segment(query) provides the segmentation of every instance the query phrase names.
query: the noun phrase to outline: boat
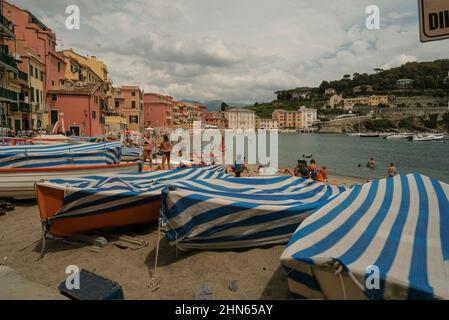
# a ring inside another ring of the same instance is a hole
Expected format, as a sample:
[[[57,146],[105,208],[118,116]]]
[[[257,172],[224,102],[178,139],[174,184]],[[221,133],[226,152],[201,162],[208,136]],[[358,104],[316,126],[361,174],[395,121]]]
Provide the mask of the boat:
[[[380,134],[378,133],[361,133],[359,136],[362,138],[376,138],[380,137]]]
[[[423,133],[423,134],[412,135],[411,141],[415,142],[422,141],[432,141],[443,140],[445,136],[445,134],[428,134]]]
[[[45,228],[45,232],[54,236],[64,237],[73,234],[104,228],[146,223],[157,221],[160,215],[161,191],[169,184],[190,179],[202,179],[215,178],[226,175],[223,167],[219,166],[187,168],[164,171],[158,171],[122,174],[97,174],[74,179],[52,179],[36,183],[36,192],[41,220]]]
[[[396,139],[401,140],[405,140],[409,139],[414,135],[411,133],[399,133],[397,134],[392,134],[385,137],[385,139],[392,140]]]
[[[68,166],[57,167],[53,168],[49,167],[39,168],[24,168],[0,169],[0,198],[12,198],[18,200],[33,199],[36,197],[35,190],[35,186],[36,182],[47,179],[50,177],[57,179],[74,179],[83,176],[95,174],[103,174],[107,173],[112,174],[137,172],[141,170],[141,164],[137,162],[133,163],[114,164],[100,165]]]
[[[449,222],[448,184],[420,174],[408,174],[374,181],[361,185],[357,185],[341,194],[316,211],[300,225],[293,235],[281,256],[280,260],[286,271],[290,295],[294,298],[343,300],[388,299],[396,300],[411,299],[449,299],[449,265],[447,264],[449,244],[446,228]]]
[[[134,147],[136,148],[126,147],[122,147],[121,160],[122,161],[126,162],[133,161],[138,161],[143,159],[143,150],[142,148]]]
[[[69,145],[71,144],[51,145],[9,146],[4,146],[0,147],[0,197],[20,199],[31,199],[35,197],[34,186],[37,181],[50,177],[63,178],[72,178],[95,173],[101,173],[138,172],[142,166],[140,163],[120,164],[120,157],[121,149],[119,143],[99,143],[95,144]]]
[[[161,213],[163,220],[167,222],[166,236],[170,244],[184,251],[195,249],[207,250],[247,248],[286,243],[299,224],[315,210],[348,188],[343,186],[330,186],[326,184],[292,176],[260,177],[254,177],[236,178],[232,176],[225,176],[220,178],[182,181],[162,190],[162,204]]]

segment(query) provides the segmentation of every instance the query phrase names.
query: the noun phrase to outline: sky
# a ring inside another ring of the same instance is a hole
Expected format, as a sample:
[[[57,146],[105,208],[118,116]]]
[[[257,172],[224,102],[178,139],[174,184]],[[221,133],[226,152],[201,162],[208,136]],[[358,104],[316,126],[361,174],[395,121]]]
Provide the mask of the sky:
[[[177,99],[191,99],[200,101],[217,100],[247,104],[274,100],[274,91],[302,86],[318,86],[322,80],[341,79],[344,74],[370,72],[377,67],[388,68],[412,61],[424,61],[446,58],[449,40],[426,43],[419,43],[418,1],[403,0],[162,0],[9,0],[14,4],[29,10],[57,34],[59,48],[72,48],[86,55],[93,55],[107,63],[114,85],[139,85],[146,91],[172,95]],[[77,5],[80,9],[80,30],[68,30],[64,24],[67,18],[66,9],[68,5]],[[380,9],[380,30],[368,30],[364,24],[368,16],[364,10],[371,5],[377,5]]]

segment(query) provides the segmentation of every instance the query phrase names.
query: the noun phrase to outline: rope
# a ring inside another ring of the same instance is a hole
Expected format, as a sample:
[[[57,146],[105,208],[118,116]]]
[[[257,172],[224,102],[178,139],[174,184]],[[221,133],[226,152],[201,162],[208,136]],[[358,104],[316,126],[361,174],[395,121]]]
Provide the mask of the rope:
[[[335,273],[334,274],[339,278],[343,293],[344,300],[348,300],[347,298],[347,294],[345,286],[343,277],[342,277],[341,273],[343,270],[343,268],[341,264],[337,261],[334,264]]]

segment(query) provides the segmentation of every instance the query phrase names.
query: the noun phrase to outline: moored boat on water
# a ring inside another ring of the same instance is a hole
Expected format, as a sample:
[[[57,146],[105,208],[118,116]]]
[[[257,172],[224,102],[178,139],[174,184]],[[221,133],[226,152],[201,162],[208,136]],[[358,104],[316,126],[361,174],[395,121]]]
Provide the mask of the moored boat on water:
[[[397,139],[401,140],[401,139],[405,140],[408,139],[414,135],[411,133],[399,133],[397,134],[392,134],[385,137],[385,139],[392,140]]]
[[[443,140],[445,136],[445,134],[433,134],[429,133],[429,134],[422,133],[422,134],[413,135],[411,139],[411,141],[415,142],[420,141],[432,141]]]

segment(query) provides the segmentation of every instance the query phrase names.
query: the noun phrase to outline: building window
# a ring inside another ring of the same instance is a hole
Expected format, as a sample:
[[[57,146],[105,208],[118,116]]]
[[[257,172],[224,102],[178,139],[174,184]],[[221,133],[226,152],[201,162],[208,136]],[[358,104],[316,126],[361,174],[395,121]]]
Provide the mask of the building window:
[[[57,66],[58,72],[61,72],[61,64],[58,60]]]
[[[136,92],[134,91],[132,91],[131,94],[131,96],[136,96]]]
[[[92,118],[95,119],[96,119],[96,111],[92,111]]]
[[[29,73],[32,78],[33,75],[33,67],[30,63],[29,68]]]
[[[129,118],[129,122],[132,123],[138,124],[139,123],[138,118],[138,116],[134,116],[132,114]]]
[[[31,102],[35,102],[35,97],[34,92],[35,92],[33,87],[31,87]]]
[[[57,95],[56,94],[52,94],[51,96],[51,100],[53,101],[57,101]]]
[[[40,90],[36,89],[36,100],[39,105],[40,103],[40,98],[39,91]]]
[[[35,78],[38,79],[39,79],[39,73],[37,67],[35,67]]]
[[[136,101],[131,101],[131,108],[136,108]]]
[[[51,81],[53,87],[54,85],[55,87],[55,83],[54,80]]]
[[[42,70],[40,73],[40,80],[43,81],[44,81],[44,74]]]
[[[120,104],[119,101],[115,101],[115,107],[116,109],[120,108]]]

